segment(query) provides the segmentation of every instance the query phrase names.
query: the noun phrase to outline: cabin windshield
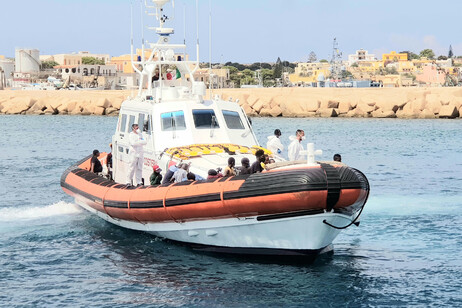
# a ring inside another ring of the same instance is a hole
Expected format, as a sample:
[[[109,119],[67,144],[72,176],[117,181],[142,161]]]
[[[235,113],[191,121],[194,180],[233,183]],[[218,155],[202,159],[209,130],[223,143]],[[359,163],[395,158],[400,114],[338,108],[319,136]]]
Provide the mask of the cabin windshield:
[[[218,123],[216,118],[215,113],[212,109],[196,109],[191,112],[193,112],[193,116],[195,127],[199,129],[203,129],[218,128],[220,127]]]
[[[161,127],[163,131],[182,130],[186,130],[186,126],[184,114],[184,111],[175,111],[171,112],[163,113],[161,115]]]
[[[223,110],[223,114],[226,124],[229,129],[244,129],[244,126],[238,112],[226,110]]]

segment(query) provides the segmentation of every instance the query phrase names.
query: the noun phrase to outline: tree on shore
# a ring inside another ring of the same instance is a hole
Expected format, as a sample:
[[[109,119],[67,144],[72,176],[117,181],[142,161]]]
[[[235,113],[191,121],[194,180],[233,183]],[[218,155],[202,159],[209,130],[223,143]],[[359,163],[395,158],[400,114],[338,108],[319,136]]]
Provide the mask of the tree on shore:
[[[42,62],[41,63],[41,68],[44,69],[51,69],[55,66],[57,66],[60,64],[55,61],[44,61]]]
[[[420,57],[424,57],[431,60],[434,59],[435,55],[432,49],[425,49],[420,52]]]
[[[406,53],[408,56],[408,60],[420,59],[420,56],[411,51],[401,51],[398,53]]]
[[[263,86],[266,87],[271,87],[275,85],[275,82],[273,78],[273,70],[271,69],[262,69],[261,72],[261,77],[263,82]]]
[[[92,57],[82,57],[82,64],[87,65],[105,65],[105,62],[102,60]]]
[[[448,58],[452,58],[453,56],[453,52],[451,44],[449,47]]]
[[[282,71],[283,67],[282,62],[279,57],[278,58],[274,67],[273,74],[273,78],[282,78]]]

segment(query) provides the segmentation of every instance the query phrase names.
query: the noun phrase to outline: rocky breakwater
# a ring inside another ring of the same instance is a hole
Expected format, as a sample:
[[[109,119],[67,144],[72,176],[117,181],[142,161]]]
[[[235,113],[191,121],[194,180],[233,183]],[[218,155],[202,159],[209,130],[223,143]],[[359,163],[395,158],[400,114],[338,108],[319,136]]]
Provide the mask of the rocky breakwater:
[[[238,101],[248,116],[280,117],[360,117],[393,118],[462,118],[462,88],[457,87],[446,88],[363,88],[359,89],[351,88],[346,89],[338,88],[270,88],[223,89],[213,91],[212,95],[220,94],[226,100]],[[129,91],[33,91],[2,90],[0,94],[0,114],[32,114],[41,115],[45,114],[54,115],[58,114],[81,115],[118,115],[122,101],[129,96],[134,96],[137,92]]]
[[[63,90],[59,91],[32,91],[6,90],[0,92],[0,114],[15,114],[54,115],[58,114],[81,115],[117,115],[120,109],[121,104],[125,98],[131,94],[131,91],[67,91]]]
[[[228,89],[214,90],[213,95],[220,94],[226,100],[237,100],[246,113],[251,116],[282,117],[363,117],[386,118],[455,118],[462,117],[462,88],[458,87],[446,88],[262,88]]]

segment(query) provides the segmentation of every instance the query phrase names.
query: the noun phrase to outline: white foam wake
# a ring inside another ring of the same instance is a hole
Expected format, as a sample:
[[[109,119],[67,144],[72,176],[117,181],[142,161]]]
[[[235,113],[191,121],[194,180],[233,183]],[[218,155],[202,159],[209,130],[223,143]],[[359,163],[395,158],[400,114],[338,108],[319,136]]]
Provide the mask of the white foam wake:
[[[80,213],[81,209],[75,204],[69,203],[62,201],[43,207],[16,208],[10,207],[4,208],[0,208],[0,222],[5,222],[23,220],[31,220],[45,218],[62,215],[70,215]]]

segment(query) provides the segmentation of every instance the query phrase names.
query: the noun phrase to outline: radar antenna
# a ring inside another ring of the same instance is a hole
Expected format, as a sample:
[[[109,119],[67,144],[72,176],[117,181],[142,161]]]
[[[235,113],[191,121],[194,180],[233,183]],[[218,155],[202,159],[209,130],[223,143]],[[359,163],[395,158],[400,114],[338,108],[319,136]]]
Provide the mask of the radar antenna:
[[[336,38],[334,38],[333,42],[333,46],[331,62],[330,61],[331,67],[331,79],[339,80],[341,76],[342,68],[342,52],[340,52]]]

